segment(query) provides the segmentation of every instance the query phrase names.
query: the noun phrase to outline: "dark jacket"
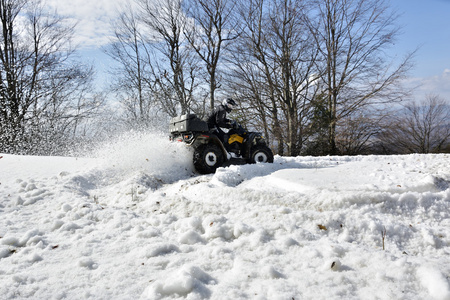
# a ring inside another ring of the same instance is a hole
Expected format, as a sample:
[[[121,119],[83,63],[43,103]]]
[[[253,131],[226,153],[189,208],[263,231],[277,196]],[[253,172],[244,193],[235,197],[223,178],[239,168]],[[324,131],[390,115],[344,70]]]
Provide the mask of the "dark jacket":
[[[233,127],[232,122],[232,120],[226,118],[227,111],[225,106],[222,104],[218,106],[217,106],[215,110],[209,115],[207,119],[208,127],[211,128],[217,127],[226,128],[231,128]]]

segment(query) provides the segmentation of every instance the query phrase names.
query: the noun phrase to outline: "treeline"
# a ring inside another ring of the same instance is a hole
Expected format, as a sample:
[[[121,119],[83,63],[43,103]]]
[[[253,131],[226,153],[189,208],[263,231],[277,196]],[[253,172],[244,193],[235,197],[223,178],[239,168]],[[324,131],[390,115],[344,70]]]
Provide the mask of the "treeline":
[[[0,152],[7,153],[45,154],[59,152],[74,146],[81,137],[79,133],[79,124],[86,119],[93,117],[102,101],[97,95],[92,94],[91,84],[94,72],[92,68],[72,59],[74,52],[71,42],[74,32],[74,25],[69,23],[63,18],[49,12],[41,1],[18,0],[0,0]]]
[[[413,103],[411,91],[402,86],[412,65],[413,52],[405,54],[402,59],[388,57],[387,50],[393,46],[398,36],[397,16],[384,1],[376,0],[158,0],[135,0],[123,8],[120,17],[113,21],[114,37],[104,51],[116,62],[110,73],[113,81],[108,91],[96,91],[92,85],[95,70],[77,61],[71,43],[75,28],[67,20],[46,10],[39,0],[0,0],[0,18],[2,25],[0,43],[0,153],[60,154],[123,129],[157,127],[166,129],[168,119],[179,114],[192,113],[204,116],[225,97],[234,97],[241,107],[232,116],[248,127],[263,131],[274,152],[283,155],[340,155],[450,152],[450,108],[447,101],[434,94]],[[106,101],[106,94],[114,99],[114,105]]]

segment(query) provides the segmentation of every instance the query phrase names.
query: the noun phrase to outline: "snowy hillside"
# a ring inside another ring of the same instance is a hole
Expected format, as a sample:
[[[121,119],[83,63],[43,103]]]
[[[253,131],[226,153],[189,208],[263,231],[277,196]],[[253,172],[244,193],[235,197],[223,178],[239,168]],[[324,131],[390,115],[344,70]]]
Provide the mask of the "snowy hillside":
[[[170,144],[165,136],[144,135],[118,141],[85,158],[19,156],[0,154],[0,295],[5,299],[348,299],[450,299],[450,155],[367,156],[351,157],[275,157],[275,163],[220,168],[214,175],[199,176],[193,173],[190,154],[182,145]]]

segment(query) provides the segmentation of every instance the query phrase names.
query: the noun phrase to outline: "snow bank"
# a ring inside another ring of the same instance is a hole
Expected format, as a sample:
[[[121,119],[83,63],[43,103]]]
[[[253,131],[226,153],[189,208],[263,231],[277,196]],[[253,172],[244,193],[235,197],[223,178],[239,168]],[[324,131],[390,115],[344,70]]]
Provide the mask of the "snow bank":
[[[150,134],[129,136],[115,141],[89,158],[61,158],[0,155],[0,293],[4,298],[65,299],[331,299],[450,299],[450,155],[369,156],[349,157],[275,157],[274,164],[259,164],[219,168],[215,174],[194,176],[188,150],[168,142],[163,136]]]

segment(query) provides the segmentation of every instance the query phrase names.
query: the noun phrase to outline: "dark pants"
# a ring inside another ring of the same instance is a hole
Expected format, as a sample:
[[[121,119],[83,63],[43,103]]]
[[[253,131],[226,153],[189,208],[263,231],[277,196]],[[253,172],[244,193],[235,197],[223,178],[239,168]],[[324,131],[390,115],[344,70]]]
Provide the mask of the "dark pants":
[[[217,135],[218,137],[224,145],[226,148],[228,145],[228,138],[227,134],[220,128],[215,126],[211,128],[210,127],[210,131]]]

